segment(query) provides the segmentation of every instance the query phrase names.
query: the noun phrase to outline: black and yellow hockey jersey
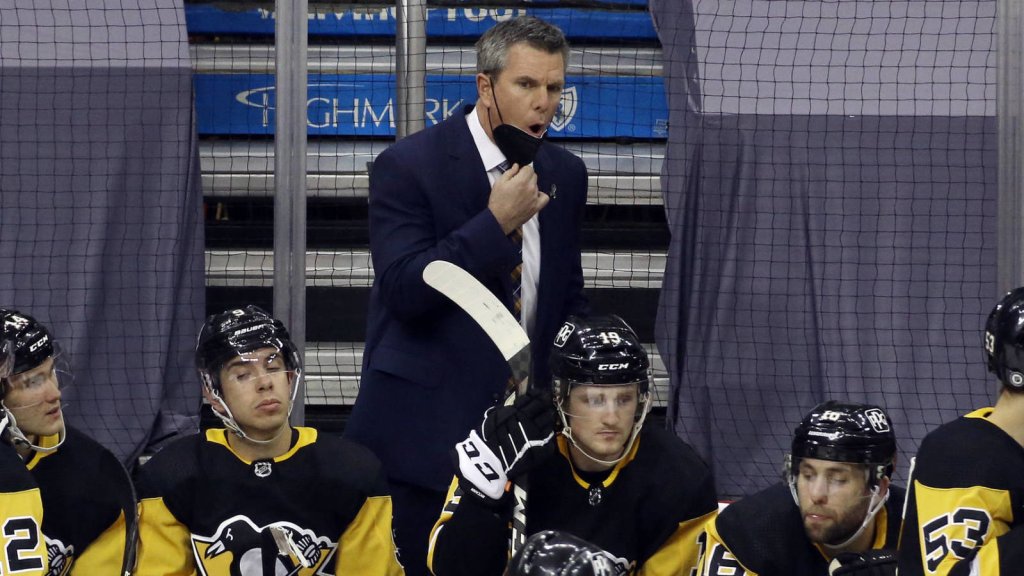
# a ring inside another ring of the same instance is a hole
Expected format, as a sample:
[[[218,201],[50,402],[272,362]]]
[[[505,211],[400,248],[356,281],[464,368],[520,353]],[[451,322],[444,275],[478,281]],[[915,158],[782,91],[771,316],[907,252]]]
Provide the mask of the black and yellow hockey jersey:
[[[707,527],[705,552],[700,574],[706,576],[823,576],[827,574],[830,559],[820,545],[813,543],[806,535],[801,514],[788,485],[781,483],[728,505]],[[875,516],[875,536],[872,549],[897,549],[905,491],[901,488],[890,484],[888,501]]]
[[[608,551],[632,574],[647,576],[670,575],[689,575],[696,566],[699,554],[698,540],[705,523],[717,512],[717,500],[711,471],[690,446],[664,429],[644,429],[628,455],[610,470],[596,475],[577,471],[571,466],[566,438],[558,437],[558,450],[528,473],[528,503],[526,509],[526,534],[531,535],[544,530],[558,530],[571,533]],[[431,534],[428,563],[435,575],[500,576],[507,565],[510,533],[511,501],[499,514],[472,498],[462,498],[456,479],[450,486],[447,503]]]
[[[140,502],[140,538],[136,576],[177,576],[186,575],[223,576],[288,574],[293,576],[354,575],[398,576],[404,573],[397,559],[391,531],[391,501],[380,462],[365,448],[337,437],[321,436],[312,428],[294,428],[290,451],[274,459],[246,461],[229,447],[225,429],[215,429],[171,443],[140,468],[137,482]]]
[[[136,509],[132,484],[122,465],[112,453],[94,440],[70,426],[66,426],[66,439],[57,450],[48,453],[34,452],[26,463],[40,490],[44,511],[43,531],[49,558],[49,576],[79,575],[84,576],[123,575],[127,557],[130,561],[134,548]],[[53,447],[59,439],[55,435],[41,438],[40,446]]]
[[[980,576],[1024,574],[1024,448],[1005,432],[988,420],[993,408],[982,408],[941,426],[927,435],[920,445],[913,471],[906,519],[902,535],[899,571],[901,576],[968,574]]]
[[[34,480],[21,459],[12,447],[3,442],[0,446],[0,574],[17,574],[21,576],[44,576],[48,567],[45,542],[41,534],[43,508],[41,496]]]

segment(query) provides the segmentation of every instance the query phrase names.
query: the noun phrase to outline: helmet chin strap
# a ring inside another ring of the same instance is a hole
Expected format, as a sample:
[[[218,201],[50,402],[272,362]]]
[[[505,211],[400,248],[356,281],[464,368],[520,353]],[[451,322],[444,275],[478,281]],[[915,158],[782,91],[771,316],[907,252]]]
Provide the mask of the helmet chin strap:
[[[64,442],[66,438],[66,428],[62,409],[60,415],[61,424],[60,429],[57,434],[59,439],[56,444],[49,447],[45,447],[35,444],[29,440],[26,434],[18,427],[16,417],[10,409],[0,401],[7,415],[8,422],[6,430],[9,435],[9,440],[12,446],[16,448],[20,446],[27,447],[36,452],[46,454],[56,451]],[[62,408],[65,404],[61,404]]]
[[[823,544],[823,547],[830,552],[837,552],[841,551],[859,537],[873,521],[875,517],[887,500],[889,495],[888,490],[884,496],[880,496],[880,489],[877,485],[872,488],[871,500],[868,510],[862,523],[858,529],[848,538],[839,544]]]
[[[842,542],[837,544],[832,544],[822,543],[822,546],[828,551],[832,553],[840,552],[849,545],[861,535],[873,521],[875,517],[884,505],[888,499],[890,492],[886,491],[885,497],[880,495],[880,488],[877,484],[871,488],[871,501],[864,519],[858,529],[850,536]],[[800,505],[797,491],[795,478],[790,474],[789,485],[791,494],[798,508]]]
[[[278,432],[272,438],[265,440],[256,439],[248,435],[237,422],[228,406],[221,396],[216,392],[211,390],[211,394],[224,410],[224,413],[214,410],[214,414],[220,419],[227,429],[237,436],[250,443],[261,445],[267,445],[272,443],[278,439],[284,432],[290,428],[288,424],[282,426]],[[291,412],[291,405],[289,408],[289,417]]]
[[[272,438],[265,440],[261,440],[253,438],[247,434],[238,423],[227,404],[222,397],[212,386],[208,386],[208,390],[213,397],[220,405],[223,409],[224,413],[213,409],[214,414],[221,420],[225,427],[237,436],[248,442],[259,445],[268,445],[280,438],[283,433],[291,428],[287,421]],[[302,372],[301,369],[295,369],[295,381],[292,387],[292,394],[289,402],[288,413],[289,420],[293,409],[298,387],[301,381]]]
[[[635,423],[631,432],[630,437],[623,449],[619,457],[612,460],[603,460],[591,454],[577,442],[573,435],[560,399],[556,408],[563,426],[560,434],[565,437],[577,450],[587,458],[597,463],[609,466],[613,466],[619,463],[631,450],[637,438],[648,413],[650,406],[649,391],[643,401],[643,411]]]

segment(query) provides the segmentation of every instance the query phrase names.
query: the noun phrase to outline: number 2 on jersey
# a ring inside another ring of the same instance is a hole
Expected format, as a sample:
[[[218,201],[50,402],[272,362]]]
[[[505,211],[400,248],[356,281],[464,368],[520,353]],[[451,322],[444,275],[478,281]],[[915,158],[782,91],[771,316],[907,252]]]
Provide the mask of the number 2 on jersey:
[[[43,556],[45,552],[44,548],[39,546],[41,537],[39,527],[35,519],[31,517],[12,517],[5,520],[2,528],[3,542],[3,553],[0,559],[0,575],[13,574],[32,571],[40,573],[44,567]]]

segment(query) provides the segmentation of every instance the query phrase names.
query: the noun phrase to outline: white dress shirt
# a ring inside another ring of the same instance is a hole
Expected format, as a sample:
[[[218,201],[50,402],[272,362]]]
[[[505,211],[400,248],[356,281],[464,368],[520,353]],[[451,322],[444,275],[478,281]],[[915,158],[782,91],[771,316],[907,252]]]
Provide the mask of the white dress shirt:
[[[540,228],[538,216],[534,216],[522,226],[523,238],[522,254],[523,264],[521,279],[521,324],[529,335],[533,327],[536,314],[538,286],[541,262],[540,247]],[[489,181],[492,187],[502,172],[497,167],[506,162],[506,158],[494,142],[488,137],[481,124],[475,107],[466,117],[468,125],[488,176]]]

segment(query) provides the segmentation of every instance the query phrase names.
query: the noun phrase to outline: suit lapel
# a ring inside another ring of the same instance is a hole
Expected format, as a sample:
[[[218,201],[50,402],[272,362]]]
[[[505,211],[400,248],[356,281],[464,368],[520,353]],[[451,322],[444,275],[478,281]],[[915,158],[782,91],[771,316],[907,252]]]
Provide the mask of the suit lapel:
[[[453,116],[447,121],[446,144],[452,171],[441,185],[451,190],[461,197],[463,205],[469,209],[469,214],[474,214],[485,208],[489,197],[490,187],[489,181],[481,159],[466,121],[466,115],[474,108],[466,107],[458,114]]]

